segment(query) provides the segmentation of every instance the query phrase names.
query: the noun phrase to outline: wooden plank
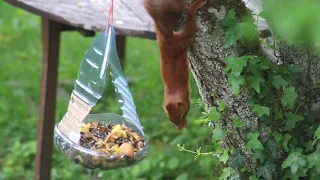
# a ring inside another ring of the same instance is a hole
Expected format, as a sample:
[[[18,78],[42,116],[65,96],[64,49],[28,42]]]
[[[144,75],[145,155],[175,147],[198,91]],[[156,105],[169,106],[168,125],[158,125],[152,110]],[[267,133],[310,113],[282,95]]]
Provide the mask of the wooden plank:
[[[50,180],[51,159],[53,148],[53,136],[56,99],[57,80],[58,68],[59,51],[60,39],[60,34],[62,26],[61,24],[47,19],[42,17],[42,22],[41,26],[42,30],[43,56],[41,87],[39,114],[38,130],[37,137],[37,149],[35,169],[35,180]]]
[[[106,25],[108,17],[109,4],[109,0],[37,0],[4,0],[7,2],[15,6],[19,7],[28,11],[58,22],[88,30],[101,31]],[[114,0],[114,21],[113,25],[115,28],[117,34],[128,36],[144,37],[151,39],[155,39],[155,34],[152,20],[142,5],[142,0]]]

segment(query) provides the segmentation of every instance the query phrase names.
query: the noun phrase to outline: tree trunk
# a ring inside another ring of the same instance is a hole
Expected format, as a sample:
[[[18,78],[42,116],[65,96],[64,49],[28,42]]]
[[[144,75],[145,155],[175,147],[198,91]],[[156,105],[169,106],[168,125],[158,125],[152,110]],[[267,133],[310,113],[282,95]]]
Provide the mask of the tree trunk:
[[[199,11],[197,18],[198,31],[194,41],[191,45],[189,51],[190,63],[190,67],[197,84],[203,102],[208,110],[212,106],[217,106],[219,102],[224,101],[226,104],[227,113],[224,113],[222,120],[224,127],[230,131],[235,133],[227,135],[225,139],[225,146],[241,149],[243,153],[246,153],[245,148],[245,138],[243,132],[232,128],[232,122],[236,115],[237,116],[246,123],[246,128],[254,130],[258,128],[257,116],[252,112],[246,103],[247,98],[252,93],[244,89],[242,89],[238,96],[234,96],[227,82],[227,78],[224,74],[225,63],[224,62],[224,58],[231,55],[236,56],[240,56],[247,51],[247,48],[241,45],[228,48],[224,48],[225,31],[219,23],[220,20],[224,18],[228,10],[234,10],[238,19],[248,14],[248,11],[241,0],[217,0],[215,1],[207,1],[207,5]],[[250,160],[247,166],[251,169],[256,169],[255,164]],[[251,159],[251,157],[248,153],[246,158]],[[259,44],[254,44],[258,47],[259,47]]]
[[[217,105],[223,100],[226,104],[226,111],[221,118],[224,128],[230,132],[235,132],[226,135],[224,147],[232,147],[240,150],[248,159],[246,166],[250,169],[256,171],[258,166],[253,159],[252,154],[248,153],[245,148],[246,130],[259,130],[260,134],[268,134],[258,123],[258,118],[249,107],[246,101],[254,92],[248,90],[242,87],[238,96],[234,96],[230,87],[227,82],[227,78],[224,74],[225,63],[224,58],[231,55],[236,56],[242,56],[246,53],[259,54],[263,52],[258,41],[250,45],[250,47],[240,44],[227,48],[223,48],[225,37],[225,31],[219,21],[225,17],[226,13],[230,10],[235,11],[237,18],[240,19],[250,13],[241,0],[217,0],[213,1],[207,0],[207,5],[197,13],[197,21],[198,31],[194,41],[190,46],[189,52],[190,62],[190,68],[198,86],[201,97],[206,109]],[[308,63],[309,55],[304,51],[288,45],[284,42],[279,40],[278,47],[279,58],[283,61],[285,66],[292,64],[298,64],[302,66],[304,71],[301,73],[308,79],[307,83],[301,83],[297,88],[298,97],[297,104],[300,104],[299,113],[308,109],[319,110],[319,99],[315,98],[311,99],[310,89],[316,82],[319,77],[318,66],[316,61],[312,61],[311,69]],[[232,126],[233,119],[237,116],[246,123],[246,127],[241,130],[237,129]],[[314,88],[313,93],[320,90]]]

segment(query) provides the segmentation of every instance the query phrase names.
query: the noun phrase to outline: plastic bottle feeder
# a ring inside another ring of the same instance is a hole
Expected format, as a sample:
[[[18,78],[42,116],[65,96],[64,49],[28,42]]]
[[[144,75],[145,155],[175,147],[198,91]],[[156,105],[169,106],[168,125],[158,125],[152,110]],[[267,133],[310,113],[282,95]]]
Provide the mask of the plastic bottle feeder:
[[[99,168],[105,170],[129,166],[140,162],[147,154],[149,142],[143,131],[128,84],[122,70],[116,48],[115,35],[114,28],[109,24],[107,33],[104,29],[91,45],[83,58],[69,103],[68,109],[62,120],[56,124],[54,131],[54,141],[57,149],[75,164],[80,164],[85,167],[92,169]],[[97,114],[89,114],[92,107],[96,105],[97,101],[102,97],[108,77],[112,80],[123,115],[109,113]]]

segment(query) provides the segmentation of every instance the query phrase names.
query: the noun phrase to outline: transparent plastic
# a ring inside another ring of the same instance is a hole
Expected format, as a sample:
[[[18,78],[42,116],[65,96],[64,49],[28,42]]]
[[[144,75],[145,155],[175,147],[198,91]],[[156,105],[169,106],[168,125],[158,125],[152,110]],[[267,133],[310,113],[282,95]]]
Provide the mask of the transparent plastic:
[[[108,66],[109,59],[117,58],[119,57],[113,57],[109,54],[111,49],[110,44],[113,35],[107,34],[104,29],[91,45],[87,51],[83,59],[79,69],[77,78],[75,82],[73,93],[83,100],[91,106],[94,106],[97,102],[102,96],[106,83],[107,78],[106,73]]]
[[[108,170],[117,168],[130,166],[135,164],[139,162],[146,156],[148,149],[148,140],[143,131],[139,130],[134,125],[130,123],[123,117],[119,115],[110,113],[106,113],[104,114],[90,114],[84,119],[83,123],[94,122],[103,122],[107,123],[111,122],[116,124],[123,121],[126,126],[133,129],[136,133],[143,137],[145,141],[145,145],[143,149],[135,153],[134,157],[133,159],[125,156],[120,156],[108,155],[104,153],[91,150],[83,147],[75,143],[69,139],[59,131],[57,125],[55,126],[54,137],[54,141],[57,148],[75,164],[80,164],[85,167],[92,169],[99,168],[103,170]]]
[[[118,102],[122,111],[122,116],[110,113],[104,114],[90,114],[81,122],[111,122],[115,124],[121,124],[123,123],[134,130],[144,138],[144,147],[142,151],[136,153],[132,159],[121,156],[109,156],[103,153],[92,150],[82,147],[72,141],[60,131],[59,132],[58,123],[55,127],[54,136],[56,147],[74,163],[78,163],[88,168],[112,169],[119,167],[129,166],[138,162],[147,154],[148,146],[148,141],[143,131],[129,87],[125,76],[122,70],[116,47],[115,32],[113,27],[109,25],[108,34],[104,29],[90,46],[85,55],[80,66],[77,79],[75,82],[73,93],[93,108],[102,96],[106,85],[107,79],[110,78],[115,88],[115,91],[118,97]]]

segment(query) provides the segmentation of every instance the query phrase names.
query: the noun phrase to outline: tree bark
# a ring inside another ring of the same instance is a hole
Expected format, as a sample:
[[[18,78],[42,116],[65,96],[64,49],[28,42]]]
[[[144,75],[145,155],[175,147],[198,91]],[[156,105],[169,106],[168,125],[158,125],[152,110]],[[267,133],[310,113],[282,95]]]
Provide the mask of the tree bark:
[[[224,48],[225,31],[219,23],[220,20],[224,18],[228,10],[235,10],[237,18],[241,18],[249,13],[244,4],[241,0],[220,0],[210,1],[208,0],[206,6],[197,13],[197,21],[198,31],[194,41],[190,46],[189,53],[191,71],[196,81],[203,102],[208,110],[212,106],[217,106],[219,102],[224,101],[226,104],[226,108],[227,112],[223,114],[222,121],[225,129],[233,133],[226,136],[224,145],[228,147],[232,147],[240,149],[246,155],[249,160],[247,166],[252,170],[256,169],[256,165],[253,163],[251,155],[245,151],[245,136],[243,132],[235,129],[232,125],[233,119],[237,116],[246,123],[246,128],[251,130],[258,129],[258,124],[256,115],[252,112],[246,103],[246,99],[250,96],[251,92],[244,89],[242,89],[238,96],[234,96],[227,82],[227,78],[224,74],[225,63],[224,62],[224,58],[228,56],[242,56],[248,49],[241,45]],[[259,43],[254,46],[260,47]],[[257,47],[253,50],[257,51]]]

